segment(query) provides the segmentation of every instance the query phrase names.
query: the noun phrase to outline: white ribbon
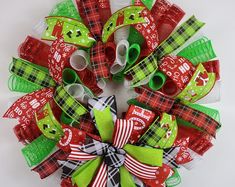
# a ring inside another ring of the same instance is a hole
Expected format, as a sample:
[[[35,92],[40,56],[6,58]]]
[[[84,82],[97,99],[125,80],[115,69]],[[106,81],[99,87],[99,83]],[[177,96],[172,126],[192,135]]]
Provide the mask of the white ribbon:
[[[116,74],[122,71],[125,67],[127,63],[127,53],[129,46],[129,42],[126,40],[120,40],[122,41],[118,42],[116,49],[116,57],[115,61],[111,67],[110,70],[111,74]]]
[[[88,58],[88,53],[86,51],[82,50],[77,50],[71,55],[70,60],[70,64],[72,68],[78,71],[82,71],[83,70],[87,68],[85,67],[87,67],[89,63]]]

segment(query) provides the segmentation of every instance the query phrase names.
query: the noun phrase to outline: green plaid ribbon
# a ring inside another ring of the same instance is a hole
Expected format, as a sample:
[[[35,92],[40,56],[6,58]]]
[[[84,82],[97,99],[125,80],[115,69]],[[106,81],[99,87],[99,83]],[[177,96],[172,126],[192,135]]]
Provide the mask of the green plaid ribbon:
[[[158,143],[165,135],[167,131],[167,129],[163,128],[161,128],[161,125],[159,121],[155,121],[139,140],[138,143],[142,145],[148,145],[154,147],[158,144]]]
[[[130,69],[125,72],[127,75],[132,77],[133,78],[131,82],[131,86],[134,87],[139,86],[138,83],[144,80],[150,76],[158,69],[157,60],[157,59],[151,54],[139,63]]]
[[[63,86],[60,86],[56,88],[54,95],[54,100],[61,109],[70,117],[76,121],[79,122],[79,120],[80,116],[81,116],[88,112],[86,108],[82,105],[66,91]]]
[[[216,57],[216,55],[213,49],[212,42],[205,37],[202,38],[196,41],[189,45],[178,53],[177,56],[180,56],[186,58],[192,62],[195,66],[199,64],[199,63],[206,62]]]
[[[158,46],[153,55],[158,59],[161,59],[162,57],[171,53],[180,47],[187,41],[201,28],[206,24],[202,22],[198,20],[197,20],[195,16],[192,16],[170,35],[166,40],[162,42],[160,46]]]
[[[11,68],[10,69],[11,72],[16,75],[37,85],[44,87],[52,87],[56,86],[56,84],[55,82],[48,73],[39,69],[29,62],[19,58],[20,59],[13,58],[13,63]]]
[[[124,73],[128,75],[128,76],[132,76],[131,87],[135,87],[140,85],[140,82],[146,79],[152,75],[158,69],[157,62],[159,60],[164,56],[169,54],[171,53],[180,47],[187,41],[201,28],[206,24],[196,19],[194,15],[190,18],[185,22],[175,31],[158,47],[157,46],[156,50],[143,60],[132,68],[128,70]]]

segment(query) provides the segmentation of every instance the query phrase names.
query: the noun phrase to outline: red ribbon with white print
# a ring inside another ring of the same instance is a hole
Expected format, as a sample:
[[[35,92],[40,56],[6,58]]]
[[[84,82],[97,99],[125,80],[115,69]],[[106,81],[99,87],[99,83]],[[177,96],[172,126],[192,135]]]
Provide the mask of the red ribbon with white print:
[[[43,89],[33,92],[22,97],[15,102],[7,111],[4,115],[3,117],[5,118],[9,118],[18,119],[20,123],[22,123],[29,124],[34,117],[35,112],[40,110],[43,106],[51,100],[53,96],[54,90],[53,88],[43,88]]]

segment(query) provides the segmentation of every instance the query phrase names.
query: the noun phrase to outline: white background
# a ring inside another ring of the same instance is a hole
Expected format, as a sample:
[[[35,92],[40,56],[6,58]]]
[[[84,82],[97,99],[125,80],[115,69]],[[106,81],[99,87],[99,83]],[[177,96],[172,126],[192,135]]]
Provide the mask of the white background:
[[[235,126],[233,118],[235,111],[233,98],[235,90],[234,86],[235,78],[235,51],[234,47],[235,39],[235,20],[235,0],[173,0],[187,12],[187,17],[194,14],[200,19],[207,23],[203,31],[209,38],[213,40],[214,47],[221,62],[222,76],[222,92],[221,102],[212,105],[221,110],[223,126],[217,137],[217,140],[214,147],[205,155],[203,160],[193,170],[189,171],[185,170],[181,171],[182,177],[182,182],[181,187],[211,187],[234,186],[235,170],[234,166],[235,152],[234,140]],[[7,86],[8,74],[8,67],[12,56],[17,56],[17,47],[31,31],[32,27],[42,18],[46,16],[57,0],[0,0],[0,94],[0,115],[2,115],[7,108],[8,99],[17,95],[9,92]],[[9,187],[17,186],[20,187],[49,187],[59,186],[59,174],[44,180],[40,180],[37,174],[30,171],[20,151],[22,145],[18,143],[12,131],[12,129],[16,123],[15,121],[5,120],[1,119],[0,134],[0,186]],[[118,94],[118,103],[124,102],[121,91],[116,91]]]

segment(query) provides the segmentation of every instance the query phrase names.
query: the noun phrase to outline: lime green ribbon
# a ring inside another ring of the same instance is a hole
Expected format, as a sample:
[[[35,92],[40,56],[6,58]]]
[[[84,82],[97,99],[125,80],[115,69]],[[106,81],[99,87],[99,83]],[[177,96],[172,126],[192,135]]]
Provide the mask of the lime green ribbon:
[[[60,139],[63,135],[64,134],[63,131],[61,124],[57,121],[53,113],[49,103],[47,103],[40,114],[35,114],[37,124],[39,128],[44,135],[46,137],[53,140],[59,141]]]
[[[51,41],[55,40],[55,39],[63,34],[64,40],[67,44],[68,43],[84,47],[90,47],[94,44],[95,40],[95,39],[91,37],[89,29],[82,23],[74,19],[69,18],[65,17],[53,16],[49,16],[51,17],[46,17],[46,22],[48,26],[48,27],[43,34],[42,39]]]
[[[141,23],[145,23],[146,21],[144,18],[139,16],[139,13],[143,11],[145,7],[141,6],[131,6],[124,8],[114,13],[109,19],[104,26],[102,36],[102,40],[104,43],[108,41],[109,38],[114,32],[122,27],[135,24]]]

